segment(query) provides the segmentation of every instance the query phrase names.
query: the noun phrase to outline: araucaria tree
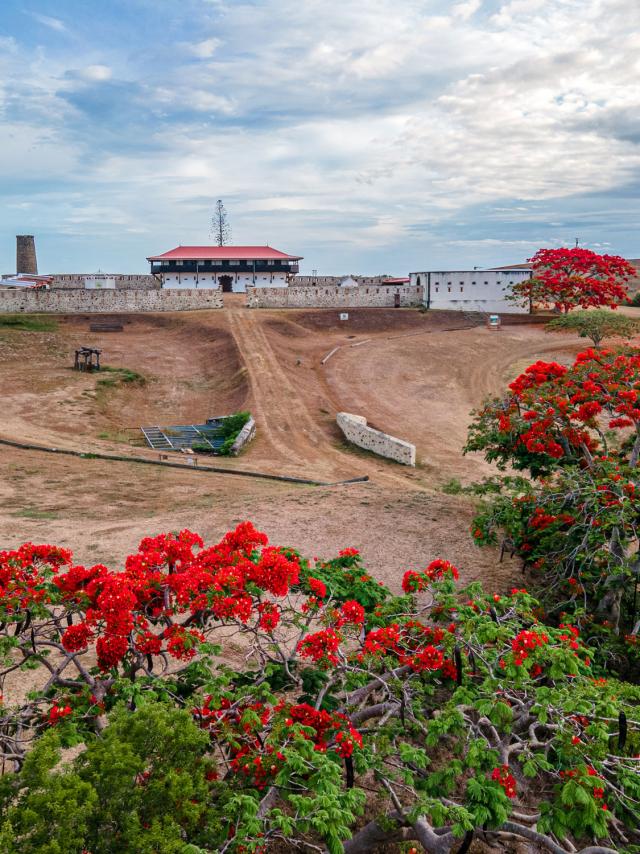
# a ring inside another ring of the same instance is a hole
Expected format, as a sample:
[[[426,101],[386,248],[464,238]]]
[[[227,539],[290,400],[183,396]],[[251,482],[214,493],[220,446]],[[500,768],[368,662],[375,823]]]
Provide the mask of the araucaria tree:
[[[218,198],[211,220],[210,234],[216,242],[218,246],[228,245],[231,239],[231,228],[228,221],[228,216],[222,200]]]
[[[575,623],[548,627],[539,620],[539,604],[522,588],[487,596],[477,584],[457,589],[458,569],[444,559],[403,575],[401,595],[395,596],[363,569],[357,550],[345,549],[333,561],[304,560],[294,550],[269,546],[264,535],[245,522],[210,548],[189,530],[145,539],[120,572],[75,565],[69,550],[30,544],[0,555],[0,680],[6,689],[21,669],[42,669],[41,689],[0,708],[0,850],[9,854],[190,854],[267,852],[289,850],[360,854],[380,846],[417,844],[430,854],[466,851],[475,836],[502,850],[514,838],[552,853],[613,854],[640,846],[640,688],[603,676]],[[72,762],[60,763],[62,747],[84,743]]]
[[[627,297],[626,282],[636,274],[635,268],[620,256],[600,255],[588,249],[576,248],[561,248],[557,249],[541,249],[529,260],[533,270],[532,278],[512,285],[512,299],[522,302],[523,298],[540,307],[552,307],[564,313],[576,307],[586,308],[608,306],[614,308]]]
[[[594,632],[602,625],[627,635],[629,660],[637,660],[637,623],[638,539],[640,535],[640,491],[638,462],[640,457],[640,349],[589,351],[579,354],[571,367],[538,361],[510,384],[508,393],[487,403],[477,414],[471,426],[466,451],[480,450],[499,467],[527,471],[531,478],[507,477],[485,484],[482,490],[489,498],[475,522],[474,533],[478,542],[493,542],[501,531],[546,589],[549,608],[572,613],[580,624],[590,624]]]

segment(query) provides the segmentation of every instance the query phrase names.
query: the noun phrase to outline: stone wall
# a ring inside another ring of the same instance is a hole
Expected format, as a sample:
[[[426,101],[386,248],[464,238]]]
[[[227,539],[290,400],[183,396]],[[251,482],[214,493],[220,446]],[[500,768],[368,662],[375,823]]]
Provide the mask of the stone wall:
[[[347,288],[341,287],[300,287],[290,286],[286,288],[247,288],[247,305],[251,308],[295,308],[338,307],[342,308],[357,307],[394,307],[398,293],[401,307],[411,307],[421,305],[423,301],[423,287],[374,285]]]
[[[360,285],[376,285],[383,284],[388,276],[376,276],[368,277],[355,274],[347,274],[336,276],[319,276],[297,275],[292,282],[292,286],[299,286],[303,287],[312,286],[336,286],[346,279],[352,279]]]
[[[133,289],[158,289],[161,285],[157,278],[149,274],[106,274],[102,275],[90,274],[53,274],[52,289],[83,289],[87,287],[100,289],[100,283],[104,282],[104,287],[118,290]]]
[[[0,313],[50,313],[71,314],[82,313],[157,312],[223,308],[222,292],[215,289],[198,290],[194,289],[172,290],[106,290],[62,289],[56,290],[10,289],[0,291]]]
[[[235,440],[231,448],[231,455],[237,456],[245,445],[252,441],[256,434],[256,426],[254,418],[251,416],[247,422],[241,430]]]
[[[364,417],[343,412],[339,412],[336,421],[348,441],[362,448],[405,465],[416,466],[416,449],[414,445],[368,426],[367,421]]]

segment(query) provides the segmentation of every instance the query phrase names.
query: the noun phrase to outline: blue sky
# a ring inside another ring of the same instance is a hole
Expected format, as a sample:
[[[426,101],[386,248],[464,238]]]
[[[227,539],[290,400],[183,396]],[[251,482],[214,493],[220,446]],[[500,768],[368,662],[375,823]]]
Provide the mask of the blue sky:
[[[41,271],[146,271],[146,257],[180,244],[208,243],[209,219],[216,198],[224,198],[236,244],[266,243],[304,257],[302,272],[404,273],[416,269],[469,267],[521,261],[540,247],[580,243],[598,250],[639,258],[640,112],[640,37],[634,29],[629,0],[395,0],[123,0],[1,0],[0,15],[0,272],[13,271],[16,233],[35,233]]]

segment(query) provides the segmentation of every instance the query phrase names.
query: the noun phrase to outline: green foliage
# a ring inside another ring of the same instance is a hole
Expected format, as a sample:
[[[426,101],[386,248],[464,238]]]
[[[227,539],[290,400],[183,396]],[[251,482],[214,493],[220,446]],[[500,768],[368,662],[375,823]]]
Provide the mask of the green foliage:
[[[10,314],[8,315],[0,315],[0,330],[4,329],[20,331],[45,332],[52,332],[57,330],[58,326],[57,320],[46,315]]]
[[[553,319],[546,326],[546,331],[553,332],[573,331],[583,338],[589,338],[597,348],[604,338],[629,338],[638,332],[640,325],[638,319],[626,316],[612,309],[595,309],[593,310],[573,312]]]
[[[208,736],[196,727],[187,712],[152,704],[132,713],[122,707],[114,713],[111,724],[100,738],[92,741],[76,760],[60,767],[60,742],[55,730],[45,734],[27,757],[20,773],[4,776],[0,793],[0,807],[5,821],[0,849],[10,854],[72,854],[88,849],[94,854],[171,854],[184,851],[185,839],[198,845],[207,844],[213,839],[208,828],[210,786],[205,777],[207,765],[203,758],[208,744]]]
[[[112,389],[122,385],[129,385],[144,386],[146,383],[146,378],[142,375],[130,369],[117,367],[106,366],[102,366],[96,384],[97,391]],[[103,376],[106,372],[107,376]]]
[[[246,411],[241,411],[225,417],[220,425],[206,430],[200,428],[203,433],[210,441],[223,439],[222,443],[215,452],[219,456],[230,456],[233,445],[242,429],[250,419],[250,412]],[[192,444],[192,449],[200,453],[214,453],[210,445],[202,441],[197,441]]]

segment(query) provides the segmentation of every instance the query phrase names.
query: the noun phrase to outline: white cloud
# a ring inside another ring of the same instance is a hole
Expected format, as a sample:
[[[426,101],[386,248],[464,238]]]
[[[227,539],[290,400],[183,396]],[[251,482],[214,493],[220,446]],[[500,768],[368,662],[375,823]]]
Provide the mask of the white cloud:
[[[78,74],[87,81],[100,82],[109,80],[112,76],[112,70],[109,66],[101,64],[86,65]]]
[[[561,205],[583,193],[606,193],[640,174],[639,34],[630,31],[627,0],[509,0],[491,17],[481,0],[463,0],[448,6],[448,14],[433,14],[425,0],[306,0],[266,0],[256,3],[209,3],[206,20],[193,21],[194,43],[180,33],[174,53],[150,39],[144,51],[123,55],[116,44],[88,45],[65,62],[46,56],[7,52],[8,75],[3,74],[4,110],[21,101],[29,110],[30,131],[38,141],[36,162],[44,175],[49,161],[55,176],[67,176],[89,197],[102,194],[104,210],[85,204],[73,215],[62,192],[39,206],[41,213],[74,229],[120,228],[132,233],[141,222],[161,243],[179,228],[183,241],[207,239],[207,199],[229,198],[236,239],[277,242],[281,233],[291,245],[351,245],[364,257],[363,247],[400,247],[446,224],[453,231],[441,243],[471,251],[527,248],[539,238],[551,244],[567,237],[577,215]],[[77,87],[65,76],[72,65],[83,80],[108,81],[116,67],[123,92],[109,104],[108,120],[98,128],[103,89],[84,100],[71,98]],[[492,208],[483,214],[484,225],[505,234],[464,234],[460,212],[475,204]],[[623,205],[604,206],[600,222],[624,223]],[[529,203],[547,200],[544,211],[536,212]],[[176,24],[180,3],[170,0]],[[120,103],[129,111],[118,120]],[[528,221],[533,232],[522,238]],[[519,234],[505,233],[515,223]]]
[[[64,32],[68,29],[65,24],[61,19],[31,11],[27,13],[34,19],[44,26],[58,32]]]
[[[222,42],[217,38],[213,37],[193,44],[187,45],[187,50],[196,57],[205,59],[212,57]]]

